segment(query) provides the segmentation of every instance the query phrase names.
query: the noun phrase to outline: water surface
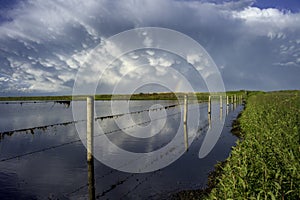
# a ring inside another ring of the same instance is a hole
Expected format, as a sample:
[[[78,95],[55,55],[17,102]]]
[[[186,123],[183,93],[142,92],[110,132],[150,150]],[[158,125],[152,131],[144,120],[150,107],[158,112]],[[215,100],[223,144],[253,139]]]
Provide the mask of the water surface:
[[[230,134],[231,124],[241,110],[242,106],[237,106],[236,110],[230,111],[226,117],[226,107],[222,108],[221,116],[218,102],[214,102],[210,121],[207,114],[207,104],[190,104],[188,114],[189,127],[185,130],[181,125],[183,117],[182,106],[172,106],[178,103],[174,101],[130,101],[131,123],[127,121],[126,115],[113,117],[109,106],[111,102],[107,101],[98,101],[95,106],[96,114],[96,124],[100,125],[105,135],[95,132],[95,141],[107,136],[117,146],[130,152],[145,153],[155,151],[170,143],[174,138],[178,129],[184,136],[184,131],[188,131],[188,139],[189,147],[178,160],[164,168],[149,173],[131,173],[121,172],[105,165],[95,159],[93,164],[88,165],[86,159],[86,149],[77,132],[76,126],[85,127],[86,110],[84,101],[79,103],[82,115],[82,121],[73,122],[72,105],[61,104],[53,102],[35,102],[27,103],[13,102],[0,104],[0,130],[1,134],[0,147],[0,199],[89,199],[88,186],[88,169],[94,169],[95,189],[95,198],[100,199],[156,199],[167,198],[174,192],[186,189],[193,189],[205,187],[208,174],[216,163],[227,158],[230,152],[231,147],[235,144],[236,138]],[[199,152],[206,134],[213,135],[221,120],[225,120],[225,126],[217,143],[205,158],[199,158]],[[158,126],[162,120],[163,127],[159,133],[149,137],[145,137],[149,132],[141,130],[151,123]],[[186,149],[184,138],[175,148],[180,149]],[[200,119],[192,118],[196,108],[200,115]],[[129,132],[136,133],[138,129],[139,138],[126,133]],[[162,105],[164,111],[157,109],[152,105]],[[159,112],[165,112],[166,118],[159,118]],[[118,152],[112,151],[106,156],[113,156]],[[160,159],[150,162],[155,165]],[[118,114],[122,114],[124,110],[120,109]],[[147,109],[152,109],[152,115]],[[128,131],[122,131],[125,127]]]

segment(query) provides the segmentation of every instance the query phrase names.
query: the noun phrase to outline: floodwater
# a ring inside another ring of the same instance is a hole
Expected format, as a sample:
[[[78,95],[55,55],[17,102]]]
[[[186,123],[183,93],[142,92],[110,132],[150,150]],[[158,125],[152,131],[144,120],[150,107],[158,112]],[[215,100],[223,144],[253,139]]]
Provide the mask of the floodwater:
[[[85,139],[83,134],[86,122],[86,102],[76,102],[76,105],[65,102],[38,102],[0,102],[0,199],[88,199],[92,197],[96,199],[167,199],[174,193],[182,190],[202,188],[206,185],[208,174],[217,162],[225,159],[229,156],[231,147],[235,145],[237,138],[230,133],[232,122],[242,109],[242,105],[237,105],[234,110],[232,104],[226,111],[226,105],[220,110],[219,102],[212,102],[212,114],[210,118],[207,113],[207,103],[189,103],[187,125],[183,124],[183,106],[174,101],[117,101],[113,113],[110,108],[111,101],[96,101],[95,106],[95,126],[100,126],[102,132],[95,128],[95,158],[93,162],[87,162],[86,157]],[[104,137],[120,148],[141,155],[147,155],[138,162],[123,156],[115,149],[101,149]],[[173,151],[163,152],[154,159],[147,159],[148,154],[161,149],[170,144]],[[220,136],[216,133],[224,122],[224,127]],[[129,109],[122,109],[123,102],[129,104]],[[74,106],[77,110],[76,122],[73,116]],[[160,128],[157,134],[153,128]],[[215,141],[217,145],[208,145]],[[127,164],[121,163],[125,160]],[[117,171],[116,166],[120,166]]]

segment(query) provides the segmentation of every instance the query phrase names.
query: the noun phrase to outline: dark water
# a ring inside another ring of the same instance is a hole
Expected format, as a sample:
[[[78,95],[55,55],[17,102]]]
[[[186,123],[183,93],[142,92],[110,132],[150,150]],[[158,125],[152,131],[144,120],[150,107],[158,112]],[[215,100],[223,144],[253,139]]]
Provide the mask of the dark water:
[[[171,193],[187,189],[193,189],[205,187],[208,174],[216,163],[227,158],[230,152],[231,147],[235,144],[236,138],[230,134],[231,124],[243,107],[238,105],[235,110],[231,109],[227,116],[225,105],[221,116],[218,102],[213,103],[211,120],[208,120],[207,109],[207,104],[189,104],[188,119],[188,137],[189,148],[179,159],[164,168],[146,173],[134,173],[122,172],[107,166],[95,159],[93,163],[88,164],[86,160],[86,149],[79,137],[76,127],[85,127],[85,121],[73,122],[72,105],[45,102],[27,103],[14,102],[9,104],[0,104],[0,130],[1,134],[0,147],[0,199],[89,199],[88,174],[88,169],[94,169],[94,176],[95,198],[100,199],[157,199],[168,198]],[[96,105],[96,125],[100,125],[108,139],[121,148],[131,152],[146,153],[158,150],[176,138],[176,132],[183,136],[184,132],[182,125],[182,106],[173,106],[177,103],[173,101],[130,101],[131,122],[127,122],[127,116],[104,117],[113,115],[110,109],[110,102],[98,101]],[[213,138],[216,131],[222,119],[226,121],[221,135],[216,144],[208,154],[199,158],[199,151],[207,134]],[[164,120],[163,126],[159,134],[148,135],[149,131],[140,131],[152,122],[154,126],[161,126],[160,122]],[[150,107],[155,104],[159,104],[167,109],[163,109],[167,117],[161,118],[155,112],[163,112],[157,107]],[[80,111],[83,121],[86,117],[85,102],[79,102]],[[175,145],[172,149],[185,149],[186,142],[182,140]],[[138,130],[139,137],[135,137],[120,130],[120,126],[134,133]],[[112,150],[107,152],[107,158],[117,157],[118,152]],[[104,136],[96,131],[95,141],[98,145]],[[160,163],[160,158],[150,162],[154,166]],[[146,109],[153,109],[152,117]],[[200,118],[196,118],[196,111],[200,113]],[[144,170],[146,166],[138,166]],[[164,156],[171,156],[172,152]],[[120,109],[119,114],[125,110]]]

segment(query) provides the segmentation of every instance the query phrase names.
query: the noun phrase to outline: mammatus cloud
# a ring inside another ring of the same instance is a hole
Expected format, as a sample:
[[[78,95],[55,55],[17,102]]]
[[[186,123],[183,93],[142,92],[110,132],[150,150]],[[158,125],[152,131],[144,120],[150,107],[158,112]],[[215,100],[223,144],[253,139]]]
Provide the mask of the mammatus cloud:
[[[151,26],[165,27],[179,31],[191,37],[200,43],[212,57],[220,69],[227,89],[262,89],[266,90],[279,89],[300,89],[300,84],[298,80],[300,73],[300,13],[293,13],[272,8],[264,9],[253,7],[252,1],[246,1],[215,3],[211,1],[177,1],[173,0],[113,1],[104,0],[68,1],[53,0],[53,1],[31,0],[16,4],[12,10],[1,10],[9,20],[1,22],[0,27],[0,90],[3,94],[52,92],[57,93],[71,93],[77,70],[84,65],[90,51],[109,37],[122,31],[138,27]],[[132,68],[131,61],[142,57],[144,61],[155,67],[147,70],[148,76],[155,74],[164,74],[167,67],[180,68],[196,87],[198,83],[186,64],[180,66],[174,57],[149,50],[148,53],[143,52],[141,56],[136,52],[119,60],[119,65],[108,72],[100,92],[109,91],[113,84],[117,81]],[[137,72],[126,75],[130,77],[139,75]],[[151,38],[147,39],[144,43],[151,43]],[[105,52],[103,52],[103,61],[105,62]]]

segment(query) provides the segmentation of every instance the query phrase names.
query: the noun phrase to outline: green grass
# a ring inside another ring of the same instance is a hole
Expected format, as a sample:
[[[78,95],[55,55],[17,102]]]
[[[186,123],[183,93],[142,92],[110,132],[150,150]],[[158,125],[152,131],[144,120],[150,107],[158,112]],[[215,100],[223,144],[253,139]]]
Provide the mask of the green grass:
[[[241,139],[233,149],[230,156],[227,160],[225,165],[222,169],[222,174],[215,181],[216,186],[211,192],[207,199],[300,199],[300,116],[300,91],[281,91],[277,92],[266,93],[258,92],[250,94],[247,102],[246,107],[238,121],[239,121],[241,131]]]

